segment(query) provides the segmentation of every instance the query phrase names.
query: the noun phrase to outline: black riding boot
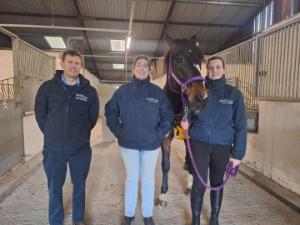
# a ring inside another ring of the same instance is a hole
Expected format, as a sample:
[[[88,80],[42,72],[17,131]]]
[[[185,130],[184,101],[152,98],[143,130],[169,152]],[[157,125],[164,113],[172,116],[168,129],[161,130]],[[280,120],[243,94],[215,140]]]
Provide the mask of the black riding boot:
[[[205,190],[200,189],[199,187],[193,184],[191,192],[191,200],[192,218],[192,225],[200,225],[200,216],[203,202],[203,198]]]
[[[223,189],[216,191],[211,191],[210,194],[211,208],[211,212],[210,225],[219,225],[219,215],[221,207],[223,196]]]

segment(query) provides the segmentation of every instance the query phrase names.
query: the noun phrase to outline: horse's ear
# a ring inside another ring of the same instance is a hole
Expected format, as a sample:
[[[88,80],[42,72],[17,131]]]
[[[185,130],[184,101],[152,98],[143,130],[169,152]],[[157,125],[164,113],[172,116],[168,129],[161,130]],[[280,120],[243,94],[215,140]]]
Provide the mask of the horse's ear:
[[[195,44],[193,45],[198,46],[199,45],[199,41],[198,43],[196,35],[195,33],[191,38],[191,41]]]

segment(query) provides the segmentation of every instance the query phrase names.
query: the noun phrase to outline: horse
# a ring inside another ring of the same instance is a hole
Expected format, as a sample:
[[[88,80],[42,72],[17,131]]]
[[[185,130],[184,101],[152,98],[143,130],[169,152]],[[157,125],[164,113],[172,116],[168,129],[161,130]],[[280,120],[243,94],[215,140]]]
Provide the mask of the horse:
[[[207,103],[207,90],[205,85],[205,81],[203,77],[200,80],[200,67],[204,57],[199,48],[199,45],[194,35],[190,40],[186,39],[172,39],[167,35],[165,35],[165,40],[169,48],[169,50],[166,58],[167,72],[167,81],[163,89],[164,92],[169,99],[172,105],[177,118],[173,124],[174,127],[180,123],[182,117],[183,107],[186,115],[188,110],[194,112],[204,110]],[[170,168],[170,154],[171,150],[170,146],[171,142],[174,137],[174,129],[163,140],[161,144],[162,156],[162,180],[161,191],[156,201],[156,205],[165,208],[167,205],[168,177],[168,173]],[[186,103],[182,102],[186,99]]]

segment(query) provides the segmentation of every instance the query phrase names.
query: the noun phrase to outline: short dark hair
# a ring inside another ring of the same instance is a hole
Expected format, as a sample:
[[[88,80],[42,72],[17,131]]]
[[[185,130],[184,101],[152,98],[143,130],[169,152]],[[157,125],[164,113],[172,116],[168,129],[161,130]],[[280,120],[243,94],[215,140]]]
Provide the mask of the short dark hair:
[[[143,59],[147,61],[148,62],[149,70],[151,66],[151,64],[149,58],[145,55],[140,55],[136,57],[133,62],[132,67],[134,68],[136,64],[136,63],[139,59]]]
[[[80,54],[81,53],[75,50],[66,50],[65,52],[64,50],[62,57],[62,61],[64,61],[67,55],[72,56],[78,56],[80,58],[81,62],[81,64],[83,64],[82,55]]]
[[[223,69],[225,69],[225,62],[223,58],[219,56],[214,56],[210,58],[209,58],[207,62],[207,69],[208,67],[208,66],[210,62],[210,61],[215,60],[220,60],[222,63]]]

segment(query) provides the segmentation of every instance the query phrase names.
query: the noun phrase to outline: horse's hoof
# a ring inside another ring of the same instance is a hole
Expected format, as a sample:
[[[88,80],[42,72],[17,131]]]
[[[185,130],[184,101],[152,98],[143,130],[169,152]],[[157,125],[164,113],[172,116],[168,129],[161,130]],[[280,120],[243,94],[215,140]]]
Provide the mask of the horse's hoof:
[[[187,188],[184,190],[184,194],[187,196],[189,196],[191,193],[191,188]]]
[[[157,197],[155,204],[157,206],[160,208],[166,208],[167,206],[167,201],[166,200],[162,200],[158,198]]]
[[[159,195],[155,202],[155,205],[161,208],[166,208],[167,206],[167,194],[165,193],[163,193]]]

